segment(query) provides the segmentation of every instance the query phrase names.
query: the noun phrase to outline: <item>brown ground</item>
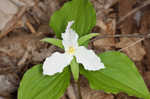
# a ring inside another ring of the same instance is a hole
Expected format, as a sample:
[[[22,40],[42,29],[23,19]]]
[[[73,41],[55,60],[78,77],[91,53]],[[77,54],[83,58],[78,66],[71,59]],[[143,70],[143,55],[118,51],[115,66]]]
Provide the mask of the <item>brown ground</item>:
[[[16,26],[7,26],[4,33],[0,33],[0,99],[16,99],[17,89],[22,76],[27,69],[38,63],[42,63],[45,58],[55,51],[59,49],[49,44],[43,43],[38,41],[45,37],[54,37],[52,30],[48,27],[49,18],[55,10],[59,9],[67,0],[35,0],[36,2],[34,6],[32,6],[24,11],[23,16],[11,20],[11,23],[17,23]],[[111,50],[119,50],[127,54],[136,64],[148,87],[150,88],[150,40],[148,35],[150,32],[150,6],[146,0],[92,0],[93,5],[96,9],[97,15],[97,24],[93,30],[93,32],[97,32],[106,35],[101,37],[97,37],[90,42],[89,48],[94,49],[97,53],[106,51]],[[82,76],[80,77],[81,89],[83,99],[137,99],[139,98],[130,97],[123,93],[117,95],[107,94],[101,91],[94,91],[89,88],[87,80]],[[62,99],[75,99],[74,84],[72,83],[67,90],[67,91]],[[123,37],[112,38],[108,38],[108,33],[110,37],[111,35],[117,34]],[[26,17],[26,20],[24,21],[25,25],[17,25],[23,21],[22,17]],[[148,38],[143,39],[138,37],[141,35]],[[132,15],[128,15],[134,11],[136,11]],[[136,33],[136,36],[132,35]],[[10,32],[6,31],[10,30]],[[141,5],[146,4],[143,6]]]

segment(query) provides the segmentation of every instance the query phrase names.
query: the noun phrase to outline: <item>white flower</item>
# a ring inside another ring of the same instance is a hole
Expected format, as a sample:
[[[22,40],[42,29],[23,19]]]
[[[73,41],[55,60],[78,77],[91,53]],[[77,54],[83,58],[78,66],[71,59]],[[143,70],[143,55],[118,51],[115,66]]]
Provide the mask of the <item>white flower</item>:
[[[76,32],[72,29],[71,28],[71,27],[74,22],[72,21],[70,22],[69,22],[67,27],[65,33],[62,34],[62,40],[63,38],[62,42],[65,49],[65,53],[62,53],[56,52],[49,57],[47,58],[46,59],[43,65],[43,74],[46,75],[54,75],[55,73],[62,72],[64,68],[70,64],[74,56],[76,57],[77,62],[82,64],[86,70],[90,70],[94,71],[99,70],[103,68],[105,68],[103,63],[101,61],[99,57],[91,50],[86,49],[84,46],[79,46],[78,43],[78,36]]]

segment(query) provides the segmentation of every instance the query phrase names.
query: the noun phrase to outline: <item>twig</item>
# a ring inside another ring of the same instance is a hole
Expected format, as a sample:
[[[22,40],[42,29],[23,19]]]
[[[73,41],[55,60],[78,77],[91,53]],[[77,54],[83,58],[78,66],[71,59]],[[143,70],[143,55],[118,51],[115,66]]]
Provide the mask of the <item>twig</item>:
[[[121,18],[118,22],[117,25],[118,23],[118,25],[128,17],[135,13],[142,8],[150,4],[150,0],[148,0],[143,3],[143,4],[136,8],[131,11],[124,16],[122,17]]]
[[[26,23],[27,26],[32,33],[32,34],[36,34],[36,31],[30,22],[27,20]]]
[[[18,20],[20,20],[26,11],[27,9],[27,7],[22,7],[21,9],[15,17],[9,22],[8,22],[7,26],[3,29],[0,35],[0,39],[6,35],[11,31],[14,29],[17,24]]]
[[[145,40],[145,38],[141,38],[143,39],[140,39],[133,43],[128,45],[128,46],[123,48],[117,51],[122,51],[128,49],[128,48],[133,46],[136,45],[136,44],[141,42],[141,41]]]
[[[26,51],[22,58],[21,59],[18,63],[18,64],[16,65],[21,66],[25,63],[29,56],[29,51]]]
[[[21,67],[21,65],[22,67],[24,63],[25,65],[25,63],[29,57],[30,55],[30,51],[31,53],[33,49],[31,49],[33,48],[29,45],[28,44],[27,49],[23,56],[17,64],[17,65]],[[30,44],[32,43],[28,43]]]
[[[138,43],[139,43],[147,38],[150,38],[150,33],[146,33],[142,34],[138,33],[133,33],[135,34],[120,34],[112,35],[104,34],[106,35],[101,35],[91,40],[91,42],[95,41],[99,39],[106,38],[114,38],[119,37],[123,37],[127,38],[125,37],[132,38],[142,38],[133,43],[128,45],[128,46],[123,48],[117,51],[122,51],[128,49],[128,48],[133,46],[137,44]]]
[[[150,33],[145,33],[141,34],[139,33],[136,33],[132,34],[117,34],[113,35],[109,34],[103,34],[98,36],[91,40],[92,42],[103,38],[119,38],[117,37],[124,38],[128,38],[126,37],[131,38],[150,38]]]

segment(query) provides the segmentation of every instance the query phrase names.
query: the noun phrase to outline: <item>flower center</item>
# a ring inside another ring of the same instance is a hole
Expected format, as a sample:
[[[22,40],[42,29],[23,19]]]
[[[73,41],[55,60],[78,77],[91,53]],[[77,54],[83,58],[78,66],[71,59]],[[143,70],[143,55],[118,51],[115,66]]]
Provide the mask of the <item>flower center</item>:
[[[69,47],[68,53],[70,54],[74,54],[75,52],[75,48],[73,47]]]

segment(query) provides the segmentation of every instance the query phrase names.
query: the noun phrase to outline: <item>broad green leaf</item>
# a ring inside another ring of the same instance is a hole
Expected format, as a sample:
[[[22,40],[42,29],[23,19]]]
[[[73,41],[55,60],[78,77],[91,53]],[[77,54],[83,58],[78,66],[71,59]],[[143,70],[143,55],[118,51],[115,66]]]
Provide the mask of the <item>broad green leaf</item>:
[[[64,49],[63,45],[62,44],[62,40],[53,38],[45,38],[41,40],[41,41],[49,43],[61,48]]]
[[[72,1],[65,3],[63,7],[58,11],[55,12],[51,18],[50,22],[50,26],[56,34],[56,36],[60,38],[61,37],[61,33],[63,33],[64,32],[69,21],[75,21],[75,22],[72,27],[79,35],[80,36],[82,36],[89,33],[94,26],[95,26],[96,22],[96,13],[92,5],[89,0],[72,0]]]
[[[42,73],[42,65],[37,65],[35,66],[26,72],[20,84],[20,86],[18,92],[18,99],[60,99],[60,98],[64,93],[69,84],[70,80],[70,72],[68,68],[65,69],[63,73],[56,74],[53,76],[44,76]]]
[[[110,52],[106,52],[99,55],[106,68],[105,69],[93,72],[91,71],[87,71],[82,68],[80,70],[81,74],[83,74],[89,81],[91,88],[98,90],[103,90],[108,93],[113,93],[115,94],[120,92],[124,92],[128,94],[128,95],[135,96],[146,99],[150,99],[150,95],[148,90],[141,76],[136,68],[134,63],[124,54],[119,52],[111,51]]]
[[[99,33],[94,33],[90,34],[83,36],[79,38],[78,42],[80,46],[84,44],[86,43],[84,42],[86,42],[90,39],[94,37],[99,35]]]
[[[78,81],[79,75],[79,65],[76,60],[76,58],[74,57],[70,65],[71,66],[71,70],[75,81]]]

